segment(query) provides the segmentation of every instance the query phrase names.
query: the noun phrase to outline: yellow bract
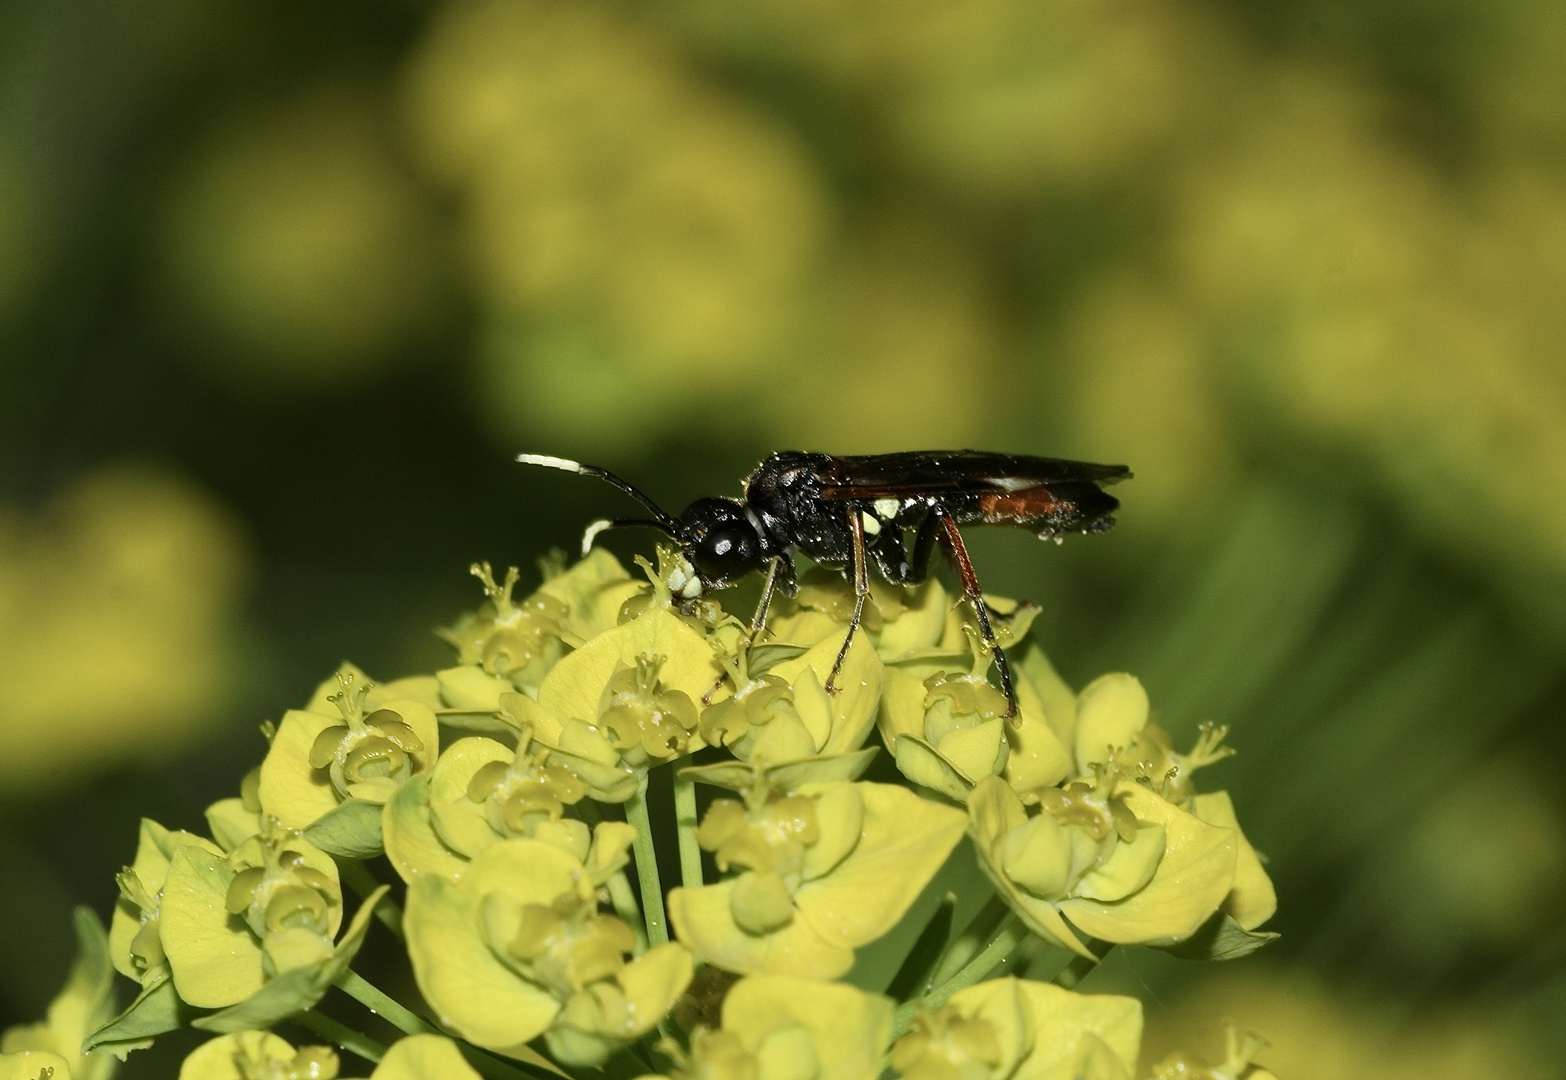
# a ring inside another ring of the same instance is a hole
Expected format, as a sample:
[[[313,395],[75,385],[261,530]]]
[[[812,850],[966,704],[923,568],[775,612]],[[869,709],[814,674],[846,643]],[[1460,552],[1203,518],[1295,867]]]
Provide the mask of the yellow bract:
[[[735,972],[836,978],[852,966],[854,950],[882,936],[901,918],[962,836],[963,818],[959,811],[921,799],[900,786],[842,781],[834,784],[806,784],[794,795],[746,812],[733,803],[714,803],[714,812],[742,816],[734,829],[716,829],[703,843],[717,849],[720,865],[743,868],[739,876],[714,885],[672,891],[668,910],[679,937],[710,963]],[[801,811],[768,812],[798,803]]]
[[[892,1050],[891,1063],[908,1080],[1128,1080],[1136,1065],[1142,1029],[1141,1004],[1134,998],[1111,995],[1083,995],[1049,984],[1007,977],[981,983],[956,992],[941,1008],[921,1014]]]
[[[614,852],[590,854],[586,865],[572,853],[535,839],[508,839],[484,848],[456,882],[432,875],[418,877],[410,884],[406,917],[409,952],[421,990],[446,1027],[478,1045],[513,1055],[526,1053],[525,1044],[543,1033],[559,1060],[582,1065],[597,1064],[621,1046],[643,1035],[666,1015],[693,975],[690,951],[678,944],[661,945],[628,962],[622,957],[634,947],[634,937],[624,922],[597,912],[596,886],[616,870]],[[622,856],[632,837],[616,832],[607,840]]]

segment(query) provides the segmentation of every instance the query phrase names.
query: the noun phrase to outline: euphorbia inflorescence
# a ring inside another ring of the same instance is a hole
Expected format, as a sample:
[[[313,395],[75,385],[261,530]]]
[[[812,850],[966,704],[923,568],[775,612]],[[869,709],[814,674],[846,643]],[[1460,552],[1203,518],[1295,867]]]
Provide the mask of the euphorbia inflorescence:
[[[888,1070],[909,1080],[1128,1080],[1139,1075],[1140,1003],[1067,988],[1117,943],[1134,943],[1223,960],[1265,944],[1273,890],[1224,793],[1198,793],[1192,774],[1229,754],[1222,729],[1204,728],[1185,754],[1150,717],[1146,692],[1131,675],[1107,675],[1074,694],[1027,636],[1035,607],[987,599],[1012,663],[1020,709],[1010,717],[970,615],[935,581],[907,589],[876,583],[861,632],[826,691],[854,602],[834,575],[806,574],[796,601],[779,600],[761,637],[708,598],[682,602],[668,577],[680,566],[667,552],[638,579],[600,550],[573,567],[553,560],[534,594],[515,599],[519,573],[475,566],[485,601],[442,633],[457,651],[451,667],[380,683],[348,663],[273,727],[261,767],[207,813],[210,838],[144,821],[134,863],[122,872],[112,932],[83,916],[83,970],[48,1023],[9,1040],[0,1063],[96,1080],[112,1071],[114,1058],[186,1023],[216,1035],[187,1058],[183,1079],[375,1076],[384,1079],[569,1075],[686,1080],[875,1080]],[[375,988],[354,969],[370,936],[417,983],[421,1013]],[[1235,1038],[1220,1067],[1171,1056],[1154,1075],[1261,1079],[1254,1041]],[[390,1047],[356,1030],[329,990],[337,986],[406,1033]],[[110,1017],[110,965],[139,985],[134,1003]],[[902,927],[907,952],[893,959],[866,948]],[[295,1044],[302,1029],[337,1047]]]

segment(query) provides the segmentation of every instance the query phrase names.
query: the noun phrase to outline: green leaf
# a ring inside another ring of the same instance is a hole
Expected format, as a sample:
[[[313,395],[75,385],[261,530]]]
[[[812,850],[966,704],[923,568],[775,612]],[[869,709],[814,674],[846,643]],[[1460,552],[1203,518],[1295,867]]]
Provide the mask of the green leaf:
[[[851,644],[835,684],[839,692],[829,697],[827,703],[830,713],[830,735],[818,748],[820,754],[844,753],[859,750],[873,725],[880,701],[884,672],[882,662],[865,635],[858,635]],[[827,684],[841,648],[842,636],[830,636],[806,652],[778,666],[772,673],[796,687],[796,696],[806,689],[799,683],[806,669],[814,672],[816,693]]]
[[[1185,959],[1218,961],[1238,959],[1255,952],[1279,937],[1278,933],[1246,930],[1228,914],[1221,911],[1214,914],[1197,932],[1178,944],[1165,947],[1167,953]]]
[[[1234,884],[1221,908],[1242,927],[1252,931],[1276,912],[1277,902],[1275,890],[1258,854],[1251,846],[1240,827],[1229,794],[1223,791],[1196,795],[1192,801],[1191,812],[1210,824],[1232,828],[1238,833],[1239,846]]]
[[[365,939],[376,906],[390,889],[383,885],[364,900],[345,933],[329,957],[317,963],[287,971],[269,980],[255,993],[239,1004],[193,1021],[192,1026],[205,1030],[222,1033],[264,1029],[314,1006],[341,975],[346,972]]]
[[[179,847],[189,844],[205,849],[215,856],[222,856],[222,850],[209,840],[184,831],[169,830],[151,819],[141,819],[136,857],[131,867],[149,897],[157,897],[165,887],[171,858]],[[139,981],[143,975],[132,958],[132,945],[142,928],[142,912],[122,896],[117,903],[111,919],[109,934],[110,954],[116,970],[127,977]]]
[[[185,1027],[198,1013],[180,1000],[170,977],[164,976],[143,989],[124,1011],[90,1034],[82,1045],[82,1053],[105,1050],[122,1057],[131,1051],[150,1047],[156,1036]]]
[[[308,710],[290,710],[284,715],[261,766],[259,792],[264,814],[276,817],[285,828],[302,829],[335,808],[339,801],[325,769],[313,769],[309,764],[309,753],[320,733],[343,722],[329,702],[324,704],[329,714]]]
[[[823,983],[779,975],[757,975],[740,981],[728,992],[722,1007],[722,1029],[736,1036],[744,1048],[758,1055],[758,1076],[813,1076],[821,1080],[874,1080],[880,1074],[893,1023],[894,1005],[888,998],[839,983]],[[793,1040],[775,1036],[790,1029],[808,1034],[808,1043],[804,1046]]]
[[[946,591],[939,581],[933,576],[919,586],[903,590],[903,597],[906,607],[899,615],[885,623],[877,636],[877,649],[888,662],[893,662],[916,651],[930,648],[938,644],[942,638],[950,605]]]
[[[809,646],[777,642],[769,642],[756,645],[750,649],[748,657],[748,673],[753,678],[767,672],[778,665],[803,655],[809,651]]]
[[[635,666],[639,656],[656,655],[666,658],[659,671],[659,681],[665,689],[682,691],[697,702],[711,687],[721,672],[712,648],[705,638],[665,608],[655,607],[627,623],[598,634],[556,664],[539,688],[538,704],[563,719],[596,720],[603,689],[618,668]],[[698,748],[701,740],[693,735],[691,750]]]
[[[1034,644],[1024,650],[1017,666],[1036,690],[1042,704],[1044,720],[1062,745],[1068,748],[1074,745],[1076,725],[1076,695],[1059,675],[1041,648]]]
[[[341,858],[366,859],[381,854],[383,849],[382,826],[383,804],[359,799],[346,799],[304,828],[303,833],[306,839],[327,853]]]
[[[113,1072],[114,1064],[107,1056],[86,1057],[81,1045],[90,1033],[102,1025],[116,1011],[113,998],[114,968],[110,960],[108,939],[99,919],[90,908],[78,907],[74,914],[78,951],[66,984],[49,1005],[45,1021],[6,1029],[0,1039],[0,1048],[8,1055],[29,1052],[60,1055],[65,1061],[64,1074],[82,1080],[101,1080]]]

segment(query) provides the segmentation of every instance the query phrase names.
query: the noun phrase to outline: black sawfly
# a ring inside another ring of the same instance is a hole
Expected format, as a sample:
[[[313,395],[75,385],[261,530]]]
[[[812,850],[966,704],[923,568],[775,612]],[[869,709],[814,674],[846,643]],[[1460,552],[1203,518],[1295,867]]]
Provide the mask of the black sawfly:
[[[845,573],[856,595],[853,615],[826,688],[831,692],[864,612],[871,564],[890,584],[915,585],[928,579],[938,543],[954,566],[986,647],[992,652],[1010,718],[1017,714],[1017,701],[1012,677],[960,532],[960,526],[979,524],[1024,527],[1043,539],[1058,540],[1069,532],[1096,533],[1111,528],[1119,502],[1101,487],[1131,477],[1128,467],[959,449],[844,457],[803,451],[778,451],[765,458],[744,483],[744,498],[704,497],[690,504],[678,517],[668,514],[643,492],[604,468],[553,456],[522,453],[517,461],[605,479],[645,506],[651,518],[595,520],[583,533],[584,556],[599,533],[612,527],[647,526],[663,531],[678,544],[682,557],[669,582],[674,593],[687,601],[732,585],[753,571],[767,570],[760,604],[751,624],[752,641],[761,635],[775,590],[793,597],[798,587],[791,553],[796,548],[818,564]]]

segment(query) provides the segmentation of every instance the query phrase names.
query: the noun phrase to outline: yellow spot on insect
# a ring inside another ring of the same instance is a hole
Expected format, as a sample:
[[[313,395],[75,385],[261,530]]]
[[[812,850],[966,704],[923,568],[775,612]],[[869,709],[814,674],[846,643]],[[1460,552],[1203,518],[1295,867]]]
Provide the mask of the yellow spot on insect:
[[[889,519],[895,516],[900,508],[900,501],[895,498],[883,498],[877,500],[872,504],[875,512],[881,519]]]
[[[861,518],[864,532],[868,535],[878,535],[881,530],[882,526],[880,519],[865,511],[861,511]]]

